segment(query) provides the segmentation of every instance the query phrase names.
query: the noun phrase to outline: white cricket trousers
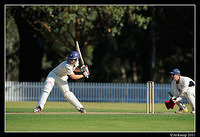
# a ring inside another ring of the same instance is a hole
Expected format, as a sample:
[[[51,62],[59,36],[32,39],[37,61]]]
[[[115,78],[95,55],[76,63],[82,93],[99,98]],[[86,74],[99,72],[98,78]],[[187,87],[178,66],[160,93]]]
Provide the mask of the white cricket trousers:
[[[186,92],[184,94],[184,98],[185,96],[190,105],[192,109],[192,111],[195,111],[195,87],[194,86],[189,88],[188,88]],[[176,104],[180,107],[178,108],[184,108],[182,107],[186,105],[181,104],[178,104],[178,103]]]
[[[68,83],[67,80],[68,76],[62,78],[58,76],[53,72],[50,72],[47,77],[43,86],[42,91],[43,91],[38,102],[37,107],[40,106],[42,110],[43,109],[47,99],[51,91],[54,86],[55,82],[58,85],[63,94],[64,98],[78,110],[79,110],[84,107],[83,106],[75,96],[69,89]]]
[[[195,111],[195,87],[194,86],[190,88],[189,88],[186,93],[185,97],[186,97],[192,109],[192,111]]]

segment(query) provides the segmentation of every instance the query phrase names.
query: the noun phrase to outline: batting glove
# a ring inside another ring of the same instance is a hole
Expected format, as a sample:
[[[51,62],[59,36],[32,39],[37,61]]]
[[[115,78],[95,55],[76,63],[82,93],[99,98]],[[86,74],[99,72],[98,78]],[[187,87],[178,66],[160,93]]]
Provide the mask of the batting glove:
[[[87,78],[89,77],[89,73],[86,71],[84,72],[83,73],[84,77],[88,77]]]
[[[82,65],[81,68],[81,72],[83,72],[87,71],[88,68],[87,65]]]
[[[90,73],[88,68],[87,65],[82,65],[81,67],[81,71],[82,71],[84,76],[88,78],[89,78]]]

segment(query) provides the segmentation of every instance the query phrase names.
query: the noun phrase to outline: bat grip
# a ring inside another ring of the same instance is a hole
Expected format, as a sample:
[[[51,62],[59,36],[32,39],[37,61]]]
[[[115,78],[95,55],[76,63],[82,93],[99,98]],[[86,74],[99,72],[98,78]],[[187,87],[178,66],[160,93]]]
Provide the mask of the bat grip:
[[[90,73],[88,69],[87,65],[85,65],[87,69],[87,71],[90,75]],[[85,77],[88,78],[89,78],[89,76]]]

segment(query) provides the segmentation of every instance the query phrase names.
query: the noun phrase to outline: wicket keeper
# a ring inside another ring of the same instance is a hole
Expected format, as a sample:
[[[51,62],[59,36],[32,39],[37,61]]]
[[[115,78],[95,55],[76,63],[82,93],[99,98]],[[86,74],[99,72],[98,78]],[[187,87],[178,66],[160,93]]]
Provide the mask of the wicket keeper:
[[[71,104],[79,111],[82,113],[86,113],[86,112],[83,106],[75,96],[70,90],[68,84],[68,76],[69,76],[73,79],[80,79],[84,77],[88,77],[90,73],[89,72],[85,65],[81,67],[81,69],[78,68],[79,64],[79,53],[75,51],[72,51],[68,56],[68,60],[61,63],[49,73],[46,79],[43,87],[42,90],[43,91],[36,107],[33,111],[34,113],[42,112],[43,109],[47,99],[55,83],[57,84],[62,92],[65,99]],[[83,74],[78,75],[74,74],[74,70],[75,71],[83,72]]]
[[[171,85],[173,89],[173,94],[172,101],[178,105],[179,109],[179,110],[174,113],[184,113],[188,112],[188,110],[186,106],[182,103],[181,104],[181,100],[185,97],[186,97],[192,109],[192,114],[195,114],[195,82],[190,78],[185,76],[181,76],[180,71],[179,69],[173,69],[170,73],[171,76],[173,80],[172,79]]]

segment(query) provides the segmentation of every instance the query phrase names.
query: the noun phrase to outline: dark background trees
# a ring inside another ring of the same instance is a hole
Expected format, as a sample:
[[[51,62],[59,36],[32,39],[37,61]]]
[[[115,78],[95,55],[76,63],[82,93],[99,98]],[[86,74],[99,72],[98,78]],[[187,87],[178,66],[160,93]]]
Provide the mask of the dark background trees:
[[[43,81],[50,70],[66,59],[69,52],[75,49],[75,41],[78,40],[81,47],[80,47],[86,63],[89,67],[91,71],[91,77],[85,81],[106,82],[145,82],[148,80],[153,80],[159,83],[169,82],[170,80],[168,73],[172,68],[179,68],[183,74],[194,78],[194,6],[6,6],[6,75],[7,80],[32,81]]]

